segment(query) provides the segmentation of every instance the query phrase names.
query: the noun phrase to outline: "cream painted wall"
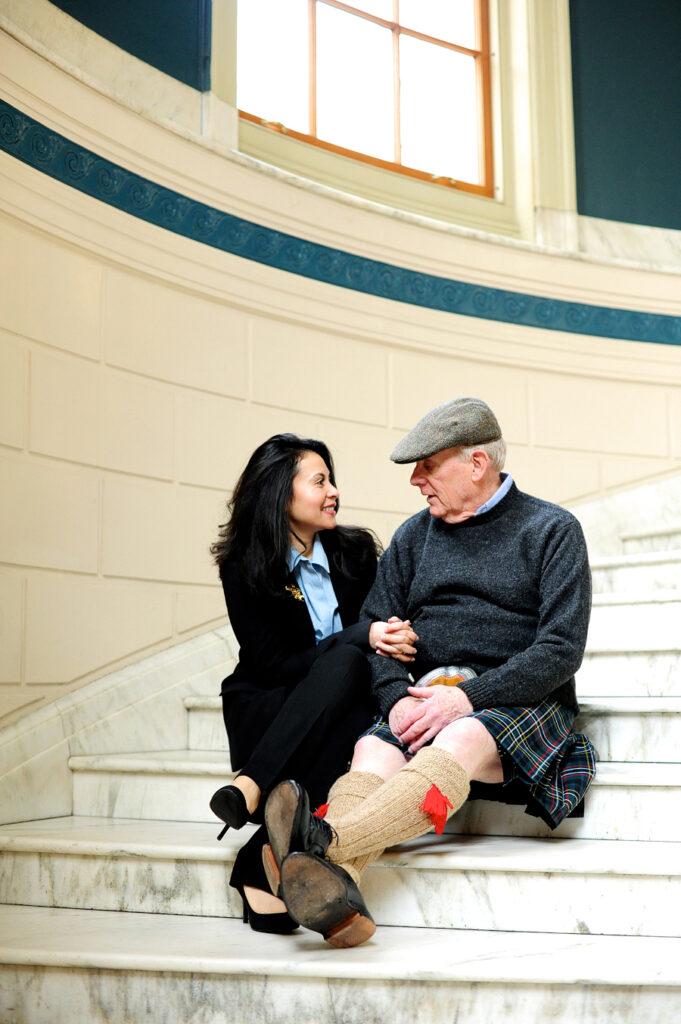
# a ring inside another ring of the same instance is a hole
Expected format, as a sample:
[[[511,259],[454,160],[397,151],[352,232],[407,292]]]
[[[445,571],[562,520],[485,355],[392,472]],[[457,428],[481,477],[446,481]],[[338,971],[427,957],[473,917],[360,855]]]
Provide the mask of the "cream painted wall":
[[[283,429],[324,437],[336,455],[345,520],[372,525],[386,542],[397,524],[421,505],[407,483],[408,470],[387,460],[394,443],[428,408],[458,393],[483,395],[496,410],[510,445],[509,467],[522,488],[566,504],[596,499],[646,479],[664,478],[681,469],[681,353],[676,348],[579,336],[442,313],[342,289],[242,259],[154,227],[69,188],[3,153],[0,164],[0,712],[7,722],[112,669],[225,621],[222,599],[208,553],[228,491],[254,445]],[[180,129],[131,109],[59,66],[14,34],[0,35],[0,96],[32,117],[135,172],[221,209],[306,239],[427,273],[550,297],[681,315],[679,276],[567,257],[531,245],[479,235],[355,201],[259,165],[184,122]]]

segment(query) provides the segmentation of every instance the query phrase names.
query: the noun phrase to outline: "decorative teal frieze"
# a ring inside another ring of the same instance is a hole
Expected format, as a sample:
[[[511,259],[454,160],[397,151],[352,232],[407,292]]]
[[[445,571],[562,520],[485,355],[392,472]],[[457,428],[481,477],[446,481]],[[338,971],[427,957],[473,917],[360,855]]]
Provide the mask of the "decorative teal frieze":
[[[618,339],[674,345],[681,345],[681,317],[579,303],[483,286],[422,273],[301,239],[226,213],[145,179],[73,142],[0,100],[0,149],[53,178],[126,213],[180,235],[243,258],[329,284],[425,308],[528,327]]]

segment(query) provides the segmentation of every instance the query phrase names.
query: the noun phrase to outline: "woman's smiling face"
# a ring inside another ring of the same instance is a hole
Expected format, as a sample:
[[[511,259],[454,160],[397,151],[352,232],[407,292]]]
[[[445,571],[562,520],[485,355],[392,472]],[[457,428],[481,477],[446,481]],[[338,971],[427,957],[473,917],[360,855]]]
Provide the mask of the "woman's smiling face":
[[[300,459],[297,472],[293,478],[292,495],[288,510],[289,523],[293,532],[306,542],[311,541],[316,531],[336,528],[336,514],[339,492],[329,478],[329,469],[321,456],[314,452],[306,452]]]

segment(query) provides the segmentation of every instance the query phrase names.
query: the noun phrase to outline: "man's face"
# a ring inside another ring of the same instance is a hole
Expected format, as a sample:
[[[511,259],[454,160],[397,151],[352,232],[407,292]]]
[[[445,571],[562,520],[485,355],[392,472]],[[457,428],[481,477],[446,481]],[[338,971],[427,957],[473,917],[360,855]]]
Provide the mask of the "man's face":
[[[431,515],[448,523],[457,523],[474,515],[481,503],[479,486],[475,482],[479,470],[474,459],[468,462],[463,462],[457,459],[458,448],[448,448],[416,463],[410,478],[411,485],[418,487],[428,502]]]

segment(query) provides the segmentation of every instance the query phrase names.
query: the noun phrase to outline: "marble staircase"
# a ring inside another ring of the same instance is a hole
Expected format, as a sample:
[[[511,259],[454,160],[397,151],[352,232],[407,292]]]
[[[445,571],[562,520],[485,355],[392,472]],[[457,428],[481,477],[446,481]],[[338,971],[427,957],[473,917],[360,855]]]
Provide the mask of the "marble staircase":
[[[238,902],[225,882],[242,832],[216,843],[218,825],[207,806],[211,793],[226,777],[226,749],[218,699],[200,694],[184,697],[184,724],[173,749],[71,755],[72,815],[0,825],[0,1020],[3,1024],[181,1022],[188,1024],[279,1024],[333,1021],[337,1024],[522,1022],[677,1024],[681,1002],[681,759],[678,748],[681,701],[679,606],[681,602],[681,528],[626,536],[621,554],[593,562],[595,600],[587,657],[578,678],[583,725],[602,757],[583,820],[566,821],[554,834],[518,809],[480,802],[467,804],[441,839],[431,835],[388,852],[368,871],[363,892],[379,926],[373,941],[354,950],[332,951],[314,934],[302,931],[291,937],[257,935],[241,924]]]

